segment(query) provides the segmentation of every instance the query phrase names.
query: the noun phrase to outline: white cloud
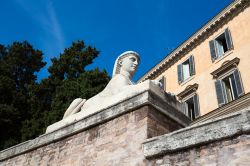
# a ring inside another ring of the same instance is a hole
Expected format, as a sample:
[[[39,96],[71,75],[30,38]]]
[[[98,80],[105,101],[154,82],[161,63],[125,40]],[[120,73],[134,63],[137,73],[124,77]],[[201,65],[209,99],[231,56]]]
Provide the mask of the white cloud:
[[[47,50],[47,54],[55,56],[55,54],[58,55],[58,53],[63,51],[64,47],[65,39],[61,29],[61,27],[56,14],[53,4],[51,0],[38,1],[26,0],[15,0],[18,6],[22,8],[38,25],[42,27],[43,31],[44,32],[41,33],[46,35],[42,35],[43,37],[42,41],[45,42],[42,44],[46,47],[45,49]],[[41,36],[41,34],[37,34],[39,35]]]
[[[61,30],[61,28],[56,15],[52,2],[51,1],[48,3],[47,10],[48,14],[51,28],[55,38],[57,40],[60,52],[61,51],[63,51],[64,47],[64,36]]]

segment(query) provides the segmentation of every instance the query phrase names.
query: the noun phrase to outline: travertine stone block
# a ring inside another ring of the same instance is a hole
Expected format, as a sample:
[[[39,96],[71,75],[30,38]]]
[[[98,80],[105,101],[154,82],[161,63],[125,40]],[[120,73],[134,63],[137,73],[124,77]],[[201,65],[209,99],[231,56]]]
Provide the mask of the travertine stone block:
[[[0,165],[103,165],[144,165],[148,162],[143,155],[142,144],[146,139],[168,133],[188,125],[189,121],[187,117],[178,111],[179,105],[173,97],[163,93],[158,86],[148,84],[148,88],[140,93],[125,100],[111,107],[73,123],[65,126],[59,129],[43,135],[33,140],[28,141],[0,152]]]

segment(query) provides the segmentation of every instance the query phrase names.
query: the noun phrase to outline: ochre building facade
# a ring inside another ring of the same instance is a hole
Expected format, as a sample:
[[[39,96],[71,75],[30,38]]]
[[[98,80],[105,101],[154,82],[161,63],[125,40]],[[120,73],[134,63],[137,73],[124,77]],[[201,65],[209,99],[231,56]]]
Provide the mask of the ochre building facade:
[[[142,77],[138,82],[148,79],[154,79],[159,80],[163,83],[165,91],[170,92],[176,95],[179,101],[183,103],[182,111],[193,120],[199,118],[208,113],[227,107],[227,105],[235,105],[241,98],[249,95],[250,89],[250,10],[248,1],[238,0],[233,2],[188,39]]]

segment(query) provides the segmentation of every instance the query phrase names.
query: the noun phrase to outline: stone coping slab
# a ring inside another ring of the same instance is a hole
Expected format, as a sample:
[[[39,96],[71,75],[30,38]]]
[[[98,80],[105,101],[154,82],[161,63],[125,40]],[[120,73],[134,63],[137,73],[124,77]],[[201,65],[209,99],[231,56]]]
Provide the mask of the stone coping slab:
[[[144,82],[133,86],[129,86],[121,92],[116,94],[111,97],[109,97],[105,98],[105,102],[103,102],[99,106],[97,102],[95,105],[90,106],[85,110],[74,114],[51,125],[47,127],[46,132],[47,133],[49,133],[76,122],[101,112],[126,101],[145,92],[145,91],[149,91],[154,93],[163,98],[165,97],[163,92],[160,88],[159,86],[155,85],[152,81],[148,80]],[[168,101],[171,106],[171,104],[176,108],[174,109],[180,110],[180,108],[179,104],[175,104],[177,100],[174,100],[174,105],[173,102],[173,98],[171,98],[169,94]],[[130,102],[131,105],[134,102]],[[124,108],[127,109],[127,108],[128,107]]]
[[[243,134],[250,134],[250,110],[244,110],[211,120],[205,122],[200,124],[194,125],[175,131],[171,133],[149,139],[144,142],[143,145],[144,154],[146,158],[150,158],[174,152],[193,147],[228,138]]]
[[[75,134],[108,121],[124,114],[133,111],[142,106],[149,105],[155,108],[178,123],[179,124],[184,127],[191,123],[189,120],[182,112],[178,111],[180,106],[174,97],[170,95],[165,93],[157,86],[151,82],[146,83],[147,87],[139,93],[111,107],[96,113],[96,114],[86,117],[85,118],[67,125],[57,130],[42,135],[32,140],[27,141],[17,145],[4,150],[0,152],[0,162],[7,159],[24,153],[33,150],[64,138]]]

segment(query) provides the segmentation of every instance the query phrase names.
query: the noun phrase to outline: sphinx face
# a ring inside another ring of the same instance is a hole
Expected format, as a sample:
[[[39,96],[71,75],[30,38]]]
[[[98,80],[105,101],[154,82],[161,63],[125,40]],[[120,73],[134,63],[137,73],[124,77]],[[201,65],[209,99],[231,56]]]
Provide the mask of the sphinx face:
[[[139,61],[137,57],[133,55],[130,55],[122,59],[121,64],[120,62],[121,68],[121,70],[126,71],[131,74],[134,74],[135,70],[136,71]]]

